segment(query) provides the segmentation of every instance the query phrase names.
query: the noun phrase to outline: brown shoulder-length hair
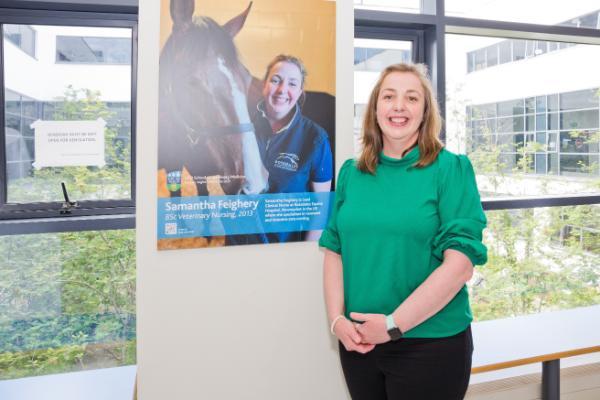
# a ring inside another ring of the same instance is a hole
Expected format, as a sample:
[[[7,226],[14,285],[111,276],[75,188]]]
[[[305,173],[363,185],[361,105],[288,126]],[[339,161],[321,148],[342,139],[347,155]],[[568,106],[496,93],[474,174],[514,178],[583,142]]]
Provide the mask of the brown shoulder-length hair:
[[[364,118],[361,137],[363,149],[358,161],[357,166],[361,171],[375,174],[376,168],[379,161],[379,155],[383,148],[382,132],[377,121],[377,104],[383,81],[390,74],[396,72],[406,72],[411,73],[418,77],[423,88],[425,101],[423,119],[420,125],[417,139],[420,155],[419,159],[413,166],[418,167],[424,167],[434,162],[443,147],[442,142],[438,139],[442,124],[442,120],[437,102],[428,73],[426,65],[422,64],[414,64],[400,63],[391,65],[384,69],[371,93]]]

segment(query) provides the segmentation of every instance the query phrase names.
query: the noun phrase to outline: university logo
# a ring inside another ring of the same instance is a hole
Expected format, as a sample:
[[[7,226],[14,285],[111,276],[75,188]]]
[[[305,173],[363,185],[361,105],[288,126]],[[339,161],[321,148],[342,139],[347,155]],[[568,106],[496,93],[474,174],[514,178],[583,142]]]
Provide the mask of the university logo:
[[[278,157],[274,160],[274,167],[292,172],[296,172],[298,170],[299,158],[297,154],[291,153],[280,153]]]
[[[172,171],[174,172],[169,172],[167,175],[167,187],[170,192],[175,192],[181,189],[181,171]]]

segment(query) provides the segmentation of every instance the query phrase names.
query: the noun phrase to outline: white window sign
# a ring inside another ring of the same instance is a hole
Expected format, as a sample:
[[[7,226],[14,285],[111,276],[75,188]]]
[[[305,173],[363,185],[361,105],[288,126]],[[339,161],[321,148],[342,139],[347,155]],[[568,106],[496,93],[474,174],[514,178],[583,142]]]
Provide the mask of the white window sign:
[[[91,121],[48,121],[38,120],[31,124],[31,128],[35,129],[35,161],[32,165],[37,169],[48,167],[81,166],[94,166],[103,167],[105,163],[105,154],[104,133],[106,122],[101,118]]]

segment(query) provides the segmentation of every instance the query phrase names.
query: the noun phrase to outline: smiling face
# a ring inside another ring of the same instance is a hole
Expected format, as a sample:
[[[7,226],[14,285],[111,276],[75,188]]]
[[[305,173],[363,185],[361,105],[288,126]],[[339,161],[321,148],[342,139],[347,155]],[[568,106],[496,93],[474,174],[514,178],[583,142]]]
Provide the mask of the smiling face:
[[[301,70],[294,64],[286,61],[282,61],[275,64],[270,70],[265,82],[263,90],[263,96],[265,103],[265,110],[268,117],[273,120],[281,120],[293,109],[302,93],[303,80]]]
[[[382,132],[382,138],[384,151],[389,150],[393,153],[404,150],[417,140],[419,127],[423,119],[425,104],[424,89],[418,77],[410,72],[392,72],[385,77],[382,83],[377,100],[377,107],[376,112],[377,122]]]

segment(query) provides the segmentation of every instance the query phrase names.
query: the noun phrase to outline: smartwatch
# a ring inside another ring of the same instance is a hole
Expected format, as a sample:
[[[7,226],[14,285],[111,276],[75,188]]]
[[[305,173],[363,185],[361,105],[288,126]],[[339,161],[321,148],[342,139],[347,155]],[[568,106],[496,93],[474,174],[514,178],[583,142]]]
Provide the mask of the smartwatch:
[[[389,335],[392,341],[395,341],[401,338],[403,335],[402,331],[396,326],[394,319],[392,314],[390,314],[386,316],[386,322],[387,332]]]

